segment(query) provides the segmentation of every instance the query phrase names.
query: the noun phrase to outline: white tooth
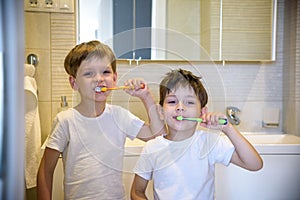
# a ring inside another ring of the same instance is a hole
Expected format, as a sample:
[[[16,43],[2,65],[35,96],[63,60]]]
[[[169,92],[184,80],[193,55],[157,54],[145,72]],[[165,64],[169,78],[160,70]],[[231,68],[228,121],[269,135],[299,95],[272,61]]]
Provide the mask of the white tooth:
[[[95,92],[101,92],[101,88],[99,87],[97,87],[93,90],[95,90]]]

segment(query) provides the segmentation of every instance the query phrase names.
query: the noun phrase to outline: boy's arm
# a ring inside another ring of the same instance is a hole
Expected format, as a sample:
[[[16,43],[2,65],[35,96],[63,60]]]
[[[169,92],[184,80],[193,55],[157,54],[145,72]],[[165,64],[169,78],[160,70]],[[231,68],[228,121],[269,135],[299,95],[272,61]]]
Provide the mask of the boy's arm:
[[[255,171],[259,170],[263,167],[263,163],[262,159],[258,153],[255,149],[241,133],[231,125],[230,124],[225,127],[222,130],[227,136],[231,141],[235,148],[235,150],[233,154],[231,159],[231,163],[233,163],[239,166],[248,170]]]
[[[131,191],[131,199],[134,200],[143,200],[147,199],[146,194],[145,194],[148,182],[148,181],[139,176],[135,174],[134,180],[132,184]]]
[[[263,165],[263,163],[262,159],[258,153],[255,149],[241,133],[229,123],[225,125],[219,125],[219,122],[218,122],[220,118],[226,118],[225,114],[219,113],[209,113],[205,110],[202,114],[201,116],[203,119],[203,123],[201,123],[201,125],[207,128],[218,129],[222,129],[222,132],[224,132],[230,140],[234,146],[235,150],[233,154],[231,159],[231,163],[233,163],[239,166],[248,170],[255,171],[261,169]]]
[[[131,79],[133,80],[128,80],[125,84],[125,85],[129,85],[134,87],[135,89],[126,90],[127,93],[133,96],[140,98],[144,105],[148,114],[149,124],[144,124],[136,137],[144,141],[147,141],[156,137],[157,136],[164,134],[165,130],[164,129],[164,124],[162,120],[160,118],[158,111],[158,104],[156,104],[155,99],[151,93],[150,90],[145,82],[141,80],[137,79]],[[144,85],[144,88],[141,88],[141,85]]]
[[[53,176],[54,170],[58,160],[60,153],[59,151],[52,149],[46,147],[45,151],[40,164],[37,177],[37,196],[39,200],[51,200],[52,198],[52,188]]]

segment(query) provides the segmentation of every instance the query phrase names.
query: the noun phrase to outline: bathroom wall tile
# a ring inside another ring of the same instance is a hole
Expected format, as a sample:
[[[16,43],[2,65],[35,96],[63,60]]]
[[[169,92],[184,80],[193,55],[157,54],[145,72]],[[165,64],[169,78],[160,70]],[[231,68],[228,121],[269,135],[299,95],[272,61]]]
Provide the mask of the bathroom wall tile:
[[[60,113],[60,107],[61,109],[60,102],[54,101],[55,102],[51,102],[52,109],[51,116],[53,120],[59,111]]]
[[[61,96],[67,96],[67,99],[71,99],[73,91],[68,81],[68,75],[65,71],[64,66],[64,61],[65,57],[68,53],[74,46],[76,42],[76,28],[75,15],[71,14],[51,13],[51,50],[52,72],[51,70],[52,78],[52,83],[51,81],[52,89],[52,102],[60,102]]]
[[[296,102],[292,99],[288,100],[285,100],[284,105],[284,120],[285,118],[284,125],[284,131],[291,134],[299,134],[299,131],[297,131],[297,124],[299,124],[297,120],[297,115],[298,115],[296,111],[297,111]]]
[[[240,109],[242,111],[237,114],[238,119],[239,117],[241,121],[240,125],[235,126],[242,132],[249,132],[253,133],[258,132],[281,133],[283,129],[283,115],[282,110],[283,110],[281,101],[272,101],[268,102],[256,101],[227,101],[226,103],[226,107],[229,106],[234,106]],[[277,108],[280,110],[279,119],[279,125],[278,127],[266,128],[262,126],[263,116],[263,109],[265,108]],[[224,110],[224,114],[226,112],[225,108]]]
[[[25,12],[25,46],[26,48],[39,49],[50,49],[50,15],[49,13],[39,12]]]
[[[300,100],[296,101],[296,107],[295,111],[296,115],[296,120],[299,120],[294,124],[296,124],[296,128],[295,135],[300,136],[300,125],[299,121],[300,117],[300,101],[298,101]]]
[[[52,124],[52,118],[50,114],[51,113],[51,109],[52,107],[51,102],[39,102],[39,110],[41,126],[41,131],[42,143],[44,142],[47,137],[50,133],[51,128]]]
[[[298,36],[300,32],[299,24],[300,10],[300,5],[299,1],[284,1],[284,12],[285,10],[284,22],[285,26],[284,27],[285,34],[283,39],[284,43],[284,57],[283,80],[283,84],[284,90],[283,95],[284,103],[283,101],[284,111],[284,131],[285,131],[291,134],[300,135],[300,127],[299,123],[300,117],[299,110],[300,112],[300,103],[299,105],[300,97],[300,71],[299,67],[300,63],[299,54],[300,44],[300,40]]]
[[[246,63],[241,65],[240,63],[231,64],[229,63],[223,67],[219,65],[220,72],[222,75],[226,97],[228,101],[254,101],[260,100],[262,101],[267,100],[274,101],[272,100],[282,101],[282,67],[277,65],[273,63],[259,64],[261,63]]]

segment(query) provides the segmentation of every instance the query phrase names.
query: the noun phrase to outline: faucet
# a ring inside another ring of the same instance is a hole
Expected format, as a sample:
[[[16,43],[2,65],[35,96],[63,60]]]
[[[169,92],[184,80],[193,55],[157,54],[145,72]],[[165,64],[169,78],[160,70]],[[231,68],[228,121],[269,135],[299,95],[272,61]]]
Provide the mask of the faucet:
[[[237,117],[237,113],[241,112],[239,108],[231,106],[230,106],[226,108],[227,112],[226,113],[230,123],[234,125],[239,125],[240,123],[240,119]]]

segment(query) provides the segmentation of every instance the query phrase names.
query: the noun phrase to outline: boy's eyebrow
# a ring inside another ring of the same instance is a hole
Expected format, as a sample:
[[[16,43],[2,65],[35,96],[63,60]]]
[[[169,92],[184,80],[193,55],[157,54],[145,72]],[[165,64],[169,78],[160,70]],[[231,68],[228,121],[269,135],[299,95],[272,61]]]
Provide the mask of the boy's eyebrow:
[[[188,97],[195,97],[197,96],[193,94],[189,94],[189,95],[186,96]]]
[[[111,69],[112,71],[112,67],[111,64],[108,64],[106,67],[106,69]]]
[[[195,95],[188,95],[184,97],[191,98],[197,98],[197,96]],[[166,97],[176,97],[176,98],[178,97],[174,94],[167,94]]]

